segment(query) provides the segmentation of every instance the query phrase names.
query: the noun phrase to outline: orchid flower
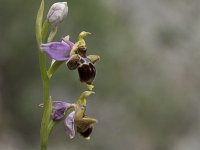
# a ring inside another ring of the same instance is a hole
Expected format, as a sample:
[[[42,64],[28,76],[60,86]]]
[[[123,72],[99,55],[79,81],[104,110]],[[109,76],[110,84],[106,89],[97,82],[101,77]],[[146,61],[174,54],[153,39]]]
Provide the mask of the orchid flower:
[[[67,66],[70,70],[74,70],[77,69],[78,71],[80,81],[89,85],[91,85],[96,75],[96,70],[94,66],[94,65],[100,58],[99,56],[95,55],[86,55],[87,50],[85,42],[83,38],[89,33],[84,31],[80,33],[78,42],[74,43],[70,41],[68,36],[67,36],[60,42],[50,42],[45,44],[41,44],[40,47],[40,49],[44,52],[52,59],[58,61],[66,61]]]
[[[64,122],[65,130],[65,132],[69,135],[70,139],[74,138],[75,137],[75,133],[76,131],[81,134],[84,138],[88,139],[93,129],[93,124],[97,122],[97,120],[93,118],[86,117],[85,114],[85,106],[81,105],[66,103],[68,102],[58,101],[53,101],[52,106],[52,120],[54,121],[58,121],[64,118],[66,114],[66,112],[70,109],[68,108],[73,108],[74,110],[67,115]]]

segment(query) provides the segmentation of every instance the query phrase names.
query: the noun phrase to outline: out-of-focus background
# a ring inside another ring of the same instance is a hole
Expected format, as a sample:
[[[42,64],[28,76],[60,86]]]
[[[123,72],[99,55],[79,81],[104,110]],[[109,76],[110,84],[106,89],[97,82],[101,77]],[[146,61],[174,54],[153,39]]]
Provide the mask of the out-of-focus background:
[[[62,121],[51,134],[49,145],[49,150],[120,150],[200,150],[200,49],[200,0],[194,0],[81,0],[68,0],[69,11],[68,16],[60,26],[55,40],[60,41],[62,37],[69,34],[72,41],[76,41],[79,33],[84,30],[93,33],[86,39],[89,54],[97,54],[101,56],[101,61],[97,63],[96,67],[98,71],[95,82],[95,89],[96,94],[89,97],[88,102],[87,115],[99,119],[89,142],[78,135],[72,140],[65,134]],[[38,106],[41,102],[42,88],[39,70],[37,49],[34,32],[34,24],[40,0],[0,0],[0,7],[0,121],[0,150],[39,150],[39,130],[42,112]],[[51,83],[51,94],[54,99],[72,102],[86,89],[78,80],[77,71],[69,71],[64,64],[55,75]],[[46,0],[46,15],[49,7],[56,1],[52,0]]]

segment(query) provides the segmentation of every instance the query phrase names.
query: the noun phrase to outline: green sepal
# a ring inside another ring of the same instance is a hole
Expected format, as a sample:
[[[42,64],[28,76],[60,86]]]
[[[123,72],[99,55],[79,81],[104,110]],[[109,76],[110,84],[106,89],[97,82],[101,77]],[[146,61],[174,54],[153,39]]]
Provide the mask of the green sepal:
[[[43,17],[44,7],[45,3],[44,5],[44,0],[41,0],[41,2],[40,6],[38,10],[36,21],[35,28],[36,35],[36,39],[39,46],[42,42],[42,23]]]

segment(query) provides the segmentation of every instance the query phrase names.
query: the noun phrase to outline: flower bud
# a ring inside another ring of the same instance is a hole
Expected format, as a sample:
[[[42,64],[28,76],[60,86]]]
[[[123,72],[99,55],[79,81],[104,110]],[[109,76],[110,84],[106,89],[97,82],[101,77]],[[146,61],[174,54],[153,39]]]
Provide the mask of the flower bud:
[[[55,27],[59,25],[63,20],[66,15],[67,17],[68,9],[67,2],[57,2],[59,3],[54,3],[51,7],[47,15],[47,18],[51,25]]]

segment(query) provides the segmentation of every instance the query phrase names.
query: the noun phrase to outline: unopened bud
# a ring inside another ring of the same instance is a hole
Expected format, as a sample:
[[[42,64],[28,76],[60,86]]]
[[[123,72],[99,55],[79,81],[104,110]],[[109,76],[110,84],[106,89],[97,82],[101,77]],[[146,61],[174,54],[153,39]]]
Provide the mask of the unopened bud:
[[[51,7],[47,15],[47,18],[52,26],[56,27],[57,26],[62,22],[65,16],[67,16],[68,10],[67,2],[57,2],[59,3],[54,3]]]

